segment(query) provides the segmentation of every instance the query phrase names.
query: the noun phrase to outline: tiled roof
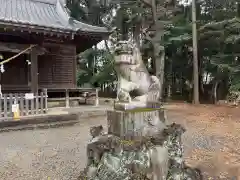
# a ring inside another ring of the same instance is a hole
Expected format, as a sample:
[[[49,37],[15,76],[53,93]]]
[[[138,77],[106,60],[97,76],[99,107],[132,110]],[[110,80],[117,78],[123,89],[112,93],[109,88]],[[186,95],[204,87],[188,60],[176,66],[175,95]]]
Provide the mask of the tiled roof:
[[[80,31],[81,32],[91,32],[95,33],[102,32],[108,32],[108,30],[104,27],[93,26],[88,24],[77,21],[70,18],[66,8],[63,5],[62,0],[0,0],[0,24],[7,24],[21,26],[30,26],[37,29],[37,28],[44,29],[46,28],[55,31],[61,31],[65,32],[67,31],[72,32],[72,31],[76,32]]]

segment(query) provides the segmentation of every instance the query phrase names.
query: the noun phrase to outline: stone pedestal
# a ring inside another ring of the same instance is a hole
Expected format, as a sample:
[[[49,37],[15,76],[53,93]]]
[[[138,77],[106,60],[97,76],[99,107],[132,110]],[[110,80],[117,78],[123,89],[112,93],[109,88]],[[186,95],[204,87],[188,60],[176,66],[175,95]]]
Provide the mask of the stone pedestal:
[[[133,101],[134,102],[129,103],[119,102],[114,102],[114,110],[126,110],[128,111],[132,110],[134,111],[143,109],[142,110],[150,109],[155,108],[153,109],[158,109],[162,108],[162,103],[158,102],[147,102],[145,103]]]
[[[149,103],[144,106],[137,106],[133,107],[133,104],[119,104],[115,104],[115,110],[109,111],[107,112],[108,128],[108,134],[111,134],[120,138],[120,143],[123,150],[141,153],[145,144],[154,136],[162,136],[163,132],[166,127],[165,122],[165,115],[164,110],[159,103]],[[149,162],[152,169],[150,173],[145,172],[145,175],[148,174],[151,180],[165,180],[167,176],[168,170],[168,148],[161,145],[157,145],[147,150],[147,154],[149,155]],[[138,169],[134,164],[132,172],[138,174],[140,173],[133,169]]]
[[[165,125],[166,118],[164,108],[158,103],[149,103],[145,104],[139,103],[115,103],[114,110],[108,111],[107,113],[108,127],[108,132],[104,134],[102,126],[94,127],[90,130],[93,139],[88,143],[87,147],[88,165],[82,173],[78,180],[120,180],[124,179],[135,180],[170,180],[179,179],[200,180],[201,177],[198,172],[185,166],[182,156],[182,150],[181,135],[185,130],[181,126],[174,123],[170,125]]]
[[[128,140],[141,140],[143,136],[144,137],[148,136],[149,132],[147,131],[151,129],[153,134],[154,129],[155,127],[155,131],[163,130],[165,127],[165,114],[163,108],[159,107],[153,108],[147,108],[149,107],[142,108],[128,109],[124,109],[121,106],[120,110],[114,109],[116,110],[109,111],[107,112],[108,128],[108,133],[120,137],[121,139]]]

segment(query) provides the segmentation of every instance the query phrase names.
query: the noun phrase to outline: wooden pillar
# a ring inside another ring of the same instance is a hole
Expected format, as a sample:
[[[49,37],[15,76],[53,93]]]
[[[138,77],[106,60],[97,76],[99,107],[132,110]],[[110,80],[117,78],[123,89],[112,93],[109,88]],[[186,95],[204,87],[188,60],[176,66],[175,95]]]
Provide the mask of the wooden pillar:
[[[36,47],[33,47],[30,54],[31,62],[31,92],[34,93],[38,93],[38,60]]]
[[[70,103],[69,100],[70,102],[69,97],[69,90],[67,88],[66,90],[65,93],[66,91],[65,99],[66,105],[65,103],[66,108],[69,108],[70,107]]]
[[[99,89],[97,87],[96,89],[95,102],[95,106],[99,106],[99,97],[98,92],[99,94]]]

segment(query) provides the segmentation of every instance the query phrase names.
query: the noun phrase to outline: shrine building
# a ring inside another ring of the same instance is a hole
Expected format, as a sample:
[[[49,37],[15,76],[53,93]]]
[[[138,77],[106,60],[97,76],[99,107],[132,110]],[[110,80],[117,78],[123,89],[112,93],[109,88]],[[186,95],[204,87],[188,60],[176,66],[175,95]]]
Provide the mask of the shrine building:
[[[90,25],[76,20],[69,16],[69,12],[62,0],[0,0],[0,49],[1,61],[8,61],[3,65],[4,71],[0,76],[0,82],[2,91],[8,93],[26,91],[35,93],[42,89],[67,88],[77,88],[76,76],[77,68],[76,55],[98,43],[109,35],[109,31],[107,28]]]

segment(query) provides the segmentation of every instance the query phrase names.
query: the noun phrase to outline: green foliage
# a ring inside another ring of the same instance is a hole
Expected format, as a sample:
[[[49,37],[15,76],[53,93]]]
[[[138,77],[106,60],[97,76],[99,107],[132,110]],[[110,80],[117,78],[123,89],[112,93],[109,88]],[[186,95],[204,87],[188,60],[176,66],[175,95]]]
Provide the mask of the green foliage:
[[[201,27],[200,32],[204,38],[199,41],[207,41],[211,40],[216,45],[213,47],[209,47],[207,51],[211,51],[211,65],[217,66],[217,71],[213,73],[215,73],[216,78],[220,79],[224,76],[228,76],[230,79],[230,91],[234,91],[239,89],[240,85],[240,63],[238,59],[240,54],[239,47],[240,38],[239,34],[240,30],[240,20],[236,18],[229,19],[214,23],[211,23]],[[207,45],[207,42],[203,43]]]
[[[108,48],[104,49],[91,48],[87,50],[79,55],[79,66],[77,74],[77,82],[78,86],[82,86],[85,84],[89,84],[93,86],[101,86],[102,84],[112,82],[116,80],[116,78],[113,66],[113,57]],[[108,4],[106,0],[67,0],[67,6],[70,11],[70,15],[74,18],[87,23],[97,25],[101,25],[104,23],[103,20],[104,15],[110,13],[112,9],[112,5]]]
[[[103,25],[103,19],[102,17],[111,10],[112,7],[108,5],[106,0],[67,0],[66,3],[67,6],[70,11],[70,16],[78,20],[86,22],[90,24],[97,25]]]
[[[239,21],[240,9],[234,0],[206,0],[202,1],[198,1],[197,6],[198,43],[199,63],[201,83],[203,83],[203,73],[207,73],[211,75],[212,81],[229,79],[229,91],[237,91],[240,87],[240,30],[240,19]],[[152,23],[152,17],[151,8],[147,7],[142,1],[134,0],[123,1],[111,0],[68,0],[68,5],[72,16],[80,20],[85,21],[91,24],[101,24],[106,23],[112,27],[117,27],[111,38],[112,44],[121,39],[129,39],[132,35],[137,25],[141,27],[138,36],[142,35],[142,30],[149,27]],[[171,77],[174,84],[183,84],[187,81],[192,82],[192,35],[191,6],[181,7],[178,14],[167,19],[172,22],[165,28],[165,33],[164,37],[159,44],[164,45],[166,57],[165,77],[169,82]],[[78,73],[78,86],[85,84],[83,83],[99,84],[110,83],[116,80],[116,76],[113,67],[113,56],[107,47],[107,50],[90,49],[81,54],[81,62],[80,69]],[[143,53],[143,59],[147,60],[153,56],[153,49],[152,45],[147,39],[143,39],[143,43],[141,49]],[[113,11],[116,11],[116,15],[113,17]],[[158,4],[163,1],[157,1]],[[96,62],[94,67],[94,61]]]
[[[229,90],[230,92],[240,90],[240,63],[239,59],[240,51],[240,38],[239,34],[240,30],[239,12],[237,15],[237,6],[235,1],[222,1],[208,0],[203,2],[197,7],[202,9],[201,13],[198,16],[198,46],[200,78],[202,84],[203,73],[207,73],[211,75],[213,84],[214,81],[223,81],[228,80]],[[174,76],[175,83],[181,79],[181,82],[187,80],[191,82],[192,78],[192,44],[191,23],[190,19],[185,15],[179,15],[172,20],[172,25],[166,28],[167,33],[164,38],[164,42],[166,51],[167,61],[171,62],[166,62],[167,66],[172,66],[172,76]],[[168,71],[169,67],[165,69]],[[185,13],[188,10],[184,10]]]
[[[77,80],[78,86],[82,86],[86,83],[90,83],[93,87],[95,84],[101,85],[105,83],[114,82],[116,79],[116,77],[113,65],[113,55],[106,50],[99,49],[95,48],[95,49],[91,48],[82,53],[79,58],[80,60],[80,65],[79,67]]]
[[[114,69],[114,65],[113,67],[114,60],[113,55],[109,53],[109,52],[104,50],[101,55],[102,56],[98,56],[98,62],[102,64],[97,66],[97,71],[94,75],[91,80],[92,83],[96,83],[96,82],[100,84],[110,83],[115,81],[116,79],[116,75]]]

